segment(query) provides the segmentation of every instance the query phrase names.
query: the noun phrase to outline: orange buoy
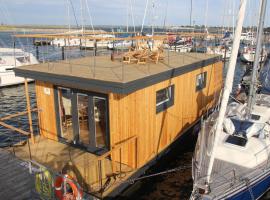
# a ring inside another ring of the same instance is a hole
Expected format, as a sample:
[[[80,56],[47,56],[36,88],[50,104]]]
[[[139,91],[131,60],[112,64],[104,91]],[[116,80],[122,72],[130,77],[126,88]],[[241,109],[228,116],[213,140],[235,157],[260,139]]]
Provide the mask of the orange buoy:
[[[64,176],[60,176],[56,177],[55,182],[55,194],[57,198],[57,199],[62,200],[81,200],[83,195],[83,192],[80,186],[68,175],[62,175]]]

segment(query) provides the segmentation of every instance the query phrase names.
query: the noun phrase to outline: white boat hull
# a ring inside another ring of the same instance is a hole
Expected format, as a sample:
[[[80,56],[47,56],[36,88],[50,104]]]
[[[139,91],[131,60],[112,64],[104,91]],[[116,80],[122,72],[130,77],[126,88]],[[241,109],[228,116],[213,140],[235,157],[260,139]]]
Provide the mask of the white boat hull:
[[[22,77],[15,76],[15,73],[13,72],[0,72],[0,88],[9,86],[13,86],[17,85],[22,84],[24,83],[25,79]],[[28,82],[33,81],[32,79],[27,79]]]
[[[4,87],[9,86],[16,85],[24,83],[25,79],[23,77],[19,77],[15,76],[13,69],[17,67],[28,65],[34,65],[39,63],[37,59],[34,57],[32,53],[24,52],[24,51],[20,49],[4,48],[0,48],[0,87]],[[32,80],[27,80],[30,81]]]
[[[246,53],[242,53],[240,57],[241,61],[249,63],[253,63],[255,59],[255,54]],[[266,53],[265,55],[260,56],[260,62],[265,62],[267,58],[267,57]]]

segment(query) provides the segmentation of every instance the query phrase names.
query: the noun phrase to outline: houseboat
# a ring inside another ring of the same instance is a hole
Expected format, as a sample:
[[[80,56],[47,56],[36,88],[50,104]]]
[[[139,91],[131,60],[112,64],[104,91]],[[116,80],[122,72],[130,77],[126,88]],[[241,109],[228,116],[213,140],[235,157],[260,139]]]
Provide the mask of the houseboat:
[[[129,180],[140,176],[153,164],[156,157],[161,155],[205,114],[217,104],[222,86],[223,65],[220,56],[195,53],[164,52],[159,48],[159,53],[153,50],[131,50],[121,55],[84,57],[66,61],[60,61],[19,67],[14,70],[17,76],[35,80],[36,95],[40,134],[32,137],[33,142],[29,142],[29,146],[18,146],[13,150],[20,159],[29,160],[29,152],[31,152],[29,164],[33,167],[32,173],[38,171],[35,180],[35,191],[46,199],[60,199],[65,195],[70,195],[77,199],[81,199],[85,195],[98,199],[109,199],[117,196],[130,185]],[[43,184],[45,179],[47,184]]]

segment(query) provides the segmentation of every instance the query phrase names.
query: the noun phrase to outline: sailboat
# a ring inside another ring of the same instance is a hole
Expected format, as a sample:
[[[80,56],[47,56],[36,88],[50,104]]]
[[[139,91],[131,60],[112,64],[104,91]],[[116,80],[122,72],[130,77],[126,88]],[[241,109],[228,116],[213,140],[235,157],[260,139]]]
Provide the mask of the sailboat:
[[[267,0],[261,0],[260,11],[260,18],[257,33],[257,44],[251,84],[249,95],[248,102],[243,104],[236,102],[228,104],[231,91],[239,46],[241,33],[247,0],[241,0],[235,37],[234,39],[232,53],[230,60],[220,107],[209,116],[202,124],[202,128],[199,135],[193,159],[193,166],[192,170],[194,183],[193,186],[193,191],[190,199],[194,200],[201,199],[209,200],[214,199],[239,200],[237,199],[252,200],[259,199],[270,187],[270,159],[269,155],[270,149],[270,96],[265,94],[256,94],[256,82],[257,70],[259,63],[261,44],[261,37],[263,29]]]
[[[254,44],[255,42],[255,37],[253,32],[249,31],[250,32],[242,33],[240,38],[241,42],[241,43],[246,44]]]
[[[246,46],[245,48],[244,46],[243,52],[241,54],[240,58],[242,62],[251,63],[253,63],[255,59],[255,54],[256,48],[253,46]],[[268,53],[265,47],[263,47],[261,51],[260,60],[258,61],[262,62],[265,62],[268,56]]]

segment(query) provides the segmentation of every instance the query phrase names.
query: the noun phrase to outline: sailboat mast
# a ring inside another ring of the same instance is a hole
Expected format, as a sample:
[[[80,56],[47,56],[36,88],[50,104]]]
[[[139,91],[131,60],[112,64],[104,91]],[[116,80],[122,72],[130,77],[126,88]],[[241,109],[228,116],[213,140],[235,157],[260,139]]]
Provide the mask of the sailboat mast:
[[[130,0],[128,0],[127,3],[127,20],[126,24],[127,22],[126,31],[128,34],[129,30],[129,14],[130,4]]]
[[[251,111],[255,101],[257,86],[256,84],[257,80],[257,76],[260,59],[261,53],[262,42],[263,30],[265,19],[266,8],[267,4],[267,0],[261,0],[260,10],[260,14],[259,19],[257,31],[256,46],[255,58],[253,68],[252,76],[249,93],[248,102],[248,109],[247,113],[248,113],[247,117],[250,118],[251,116]]]
[[[84,13],[83,4],[83,0],[80,0],[81,10],[81,16],[82,30],[83,35],[84,33],[84,24],[85,26],[84,19]]]
[[[143,32],[145,20],[147,12],[149,0],[146,0],[146,6],[145,7],[143,19],[141,29],[141,34]]]
[[[154,21],[155,15],[154,17],[155,13],[155,0],[152,0],[152,36],[154,36]]]
[[[207,182],[210,183],[210,180],[214,162],[214,158],[216,153],[216,148],[218,144],[221,132],[222,132],[223,123],[230,94],[232,90],[235,68],[240,44],[240,40],[245,13],[247,0],[241,0],[240,5],[238,16],[237,26],[236,28],[231,57],[229,63],[229,65],[225,83],[223,95],[220,108],[219,114],[216,125],[216,128],[212,153],[210,158],[209,165],[207,173]]]
[[[192,25],[192,19],[193,5],[193,0],[191,0],[190,11],[190,28]]]

